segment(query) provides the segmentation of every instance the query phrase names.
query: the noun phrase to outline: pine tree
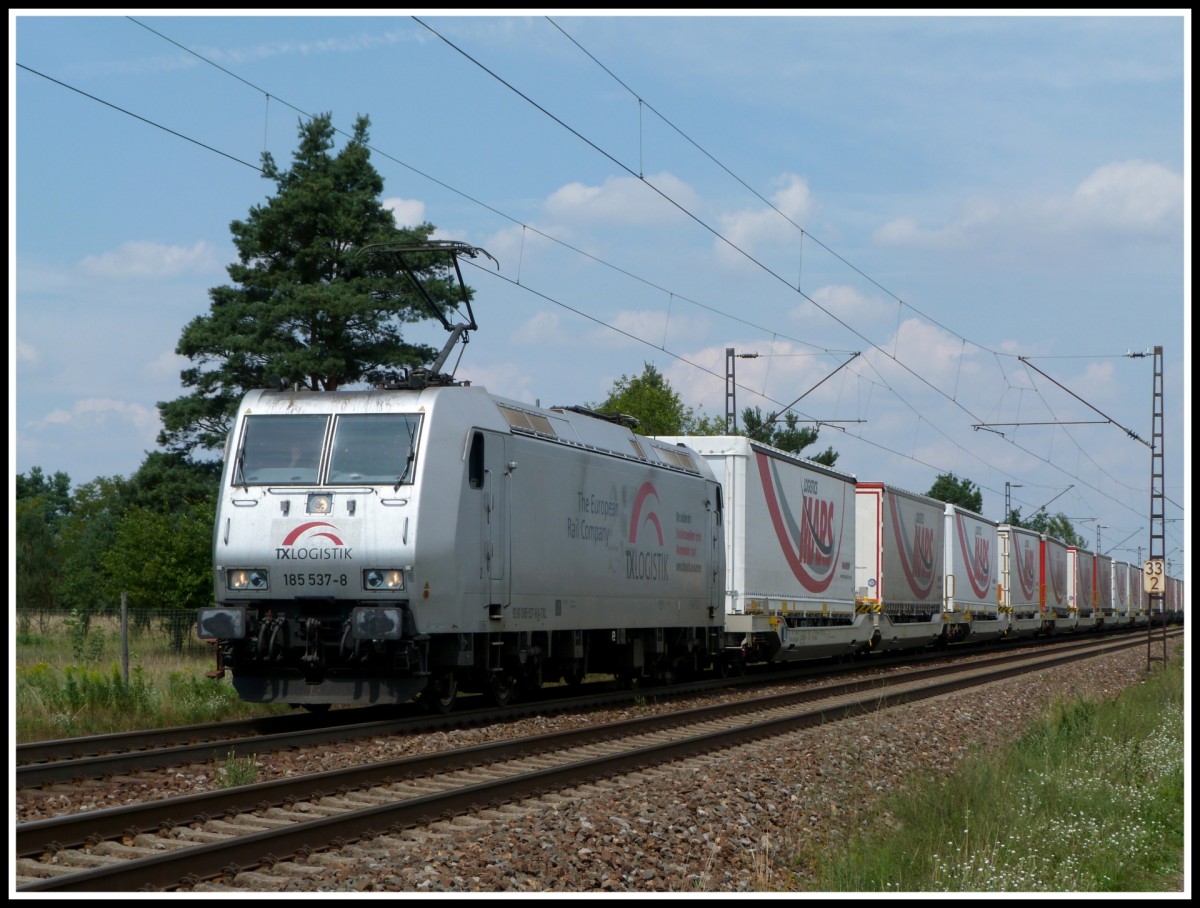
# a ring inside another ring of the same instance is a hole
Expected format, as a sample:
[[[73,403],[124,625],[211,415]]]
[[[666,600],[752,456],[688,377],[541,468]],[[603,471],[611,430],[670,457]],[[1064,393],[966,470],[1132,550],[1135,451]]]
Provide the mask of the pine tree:
[[[403,325],[432,316],[394,256],[368,254],[372,244],[425,243],[435,229],[428,223],[402,230],[380,200],[384,182],[370,162],[367,116],[357,118],[351,140],[334,155],[335,130],[330,113],[299,124],[299,143],[290,170],[280,170],[268,152],[262,158],[264,176],[275,183],[276,194],[230,225],[239,260],[226,268],[232,283],[210,289],[210,312],[192,320],[183,330],[176,352],[195,363],[180,374],[188,395],[158,405],[165,426],[157,441],[171,453],[189,455],[195,448],[220,449],[241,396],[252,388],[285,386],[330,391],[347,386],[390,381],[434,358],[435,349],[403,340]],[[437,306],[446,309],[470,289],[457,287],[448,257],[424,254],[406,259]]]

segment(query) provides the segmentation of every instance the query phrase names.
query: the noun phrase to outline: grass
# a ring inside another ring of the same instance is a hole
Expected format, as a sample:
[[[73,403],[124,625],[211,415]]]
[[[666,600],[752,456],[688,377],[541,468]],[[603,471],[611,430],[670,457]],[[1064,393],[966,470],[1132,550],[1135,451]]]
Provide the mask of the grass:
[[[835,855],[796,856],[795,863],[818,867],[818,878],[805,884],[806,890],[837,892],[1105,892],[1148,892],[1177,890],[1183,872],[1184,822],[1184,732],[1182,659],[1178,658],[1114,700],[1098,704],[1081,701],[1056,704],[1042,722],[1007,751],[972,755],[954,776],[924,788],[907,791],[882,803],[870,832]]]
[[[129,630],[129,678],[123,667],[119,620],[112,617],[61,616],[18,625],[14,728],[18,743],[159,727],[202,723],[288,711],[286,706],[243,703],[237,696],[228,677],[220,680],[204,677],[215,665],[214,651],[191,640],[181,647],[167,632],[149,625]]]
[[[238,758],[231,750],[226,760],[222,761],[217,767],[217,776],[219,787],[225,789],[252,784],[258,780],[258,768],[257,755],[250,755]]]

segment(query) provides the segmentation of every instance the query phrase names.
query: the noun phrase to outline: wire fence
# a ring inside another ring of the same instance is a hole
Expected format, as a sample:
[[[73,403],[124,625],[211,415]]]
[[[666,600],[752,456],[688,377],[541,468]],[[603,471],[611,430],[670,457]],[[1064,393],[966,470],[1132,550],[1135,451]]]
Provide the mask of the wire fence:
[[[155,642],[180,655],[200,656],[213,654],[212,645],[199,639],[196,634],[196,610],[128,608],[123,629],[121,611],[103,611],[19,608],[15,608],[17,642],[60,634],[75,637],[109,637],[126,643]]]

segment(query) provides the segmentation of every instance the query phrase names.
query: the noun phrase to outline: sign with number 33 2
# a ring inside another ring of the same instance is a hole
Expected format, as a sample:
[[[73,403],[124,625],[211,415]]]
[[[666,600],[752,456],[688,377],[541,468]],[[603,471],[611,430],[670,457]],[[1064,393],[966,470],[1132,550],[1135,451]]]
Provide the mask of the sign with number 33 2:
[[[1144,562],[1144,589],[1147,594],[1163,594],[1165,590],[1165,580],[1164,561],[1160,559],[1149,559]]]

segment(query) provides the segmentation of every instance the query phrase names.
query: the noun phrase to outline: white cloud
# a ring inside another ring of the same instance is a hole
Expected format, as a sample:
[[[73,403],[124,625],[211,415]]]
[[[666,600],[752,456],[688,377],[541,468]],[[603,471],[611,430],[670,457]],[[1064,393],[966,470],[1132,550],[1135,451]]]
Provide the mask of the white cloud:
[[[895,317],[897,303],[863,294],[855,288],[843,285],[826,285],[809,294],[810,301],[806,301],[792,311],[792,318],[804,325],[814,323],[825,326],[830,325],[830,313],[853,327],[860,327],[867,323]]]
[[[190,360],[171,351],[165,351],[147,364],[146,372],[155,379],[178,378],[183,370],[191,365]]]
[[[25,427],[36,430],[78,422],[94,426],[105,426],[110,415],[116,417],[120,422],[130,424],[140,433],[156,434],[159,426],[159,416],[157,410],[138,404],[107,398],[88,398],[77,401],[70,410],[55,409],[40,420],[27,423]]]
[[[1173,232],[1182,226],[1184,185],[1182,177],[1159,165],[1140,161],[1131,161],[1106,165],[1098,169],[1080,184],[1069,201],[1068,212],[1072,219],[1080,224],[1093,224],[1121,232],[1160,234]]]
[[[667,315],[665,311],[621,310],[605,321],[616,330],[605,327],[597,327],[593,333],[593,343],[598,346],[621,346],[630,342],[631,337],[655,347],[662,346]]]
[[[879,228],[873,235],[874,241],[883,245],[944,250],[992,245],[1038,247],[1048,239],[1060,240],[1093,241],[1111,238],[1156,238],[1181,234],[1183,226],[1184,178],[1161,165],[1139,161],[1110,163],[1094,170],[1069,194],[1045,198],[1008,200],[976,199],[965,202],[961,215],[944,226],[922,226],[914,217],[898,217]]]
[[[954,395],[957,388],[967,388],[980,371],[979,364],[970,358],[978,348],[971,344],[964,344],[962,338],[947,332],[919,318],[909,318],[901,323],[894,337],[880,346],[898,363],[947,394]],[[888,380],[899,375],[891,358],[877,350],[867,352],[873,364]]]
[[[532,382],[529,374],[513,362],[482,364],[476,363],[464,364],[457,374],[460,379],[468,380],[475,386],[482,386],[490,392],[499,396],[528,403],[536,403],[530,388]]]
[[[521,266],[531,257],[531,253],[539,251],[544,252],[548,246],[548,241],[532,231],[526,229],[521,225],[517,224],[506,227],[487,236],[480,245],[498,262],[499,272],[515,280],[519,278]],[[477,263],[486,264],[490,270],[498,266],[484,259],[476,258]]]
[[[30,344],[19,339],[16,339],[15,344],[17,361],[23,364],[36,365],[41,361],[41,356],[37,348]]]
[[[739,420],[741,412],[748,407],[759,407],[765,412],[778,411],[795,401],[794,412],[813,414],[814,418],[830,418],[849,389],[857,388],[858,380],[852,370],[841,368],[849,357],[842,354],[824,354],[810,347],[777,338],[773,342],[736,341],[731,344],[737,355],[734,363],[735,405]],[[698,407],[708,415],[724,416],[725,410],[726,345],[704,347],[681,354],[682,360],[673,362],[664,372],[671,385],[687,404]]]
[[[218,265],[210,245],[201,240],[189,248],[143,241],[132,241],[123,244],[115,250],[94,256],[86,256],[80,263],[81,270],[88,275],[110,278],[154,278],[171,276],[190,271],[206,271]]]
[[[382,201],[382,207],[393,212],[397,228],[417,227],[426,221],[425,205],[423,201],[398,198],[389,198]]]
[[[568,341],[568,334],[562,327],[560,318],[555,312],[540,312],[513,331],[511,337],[513,342],[520,345],[535,346],[557,345],[564,344]]]
[[[708,334],[711,326],[709,318],[695,315],[695,309],[685,304],[677,304],[670,312],[665,305],[661,310],[621,310],[610,322],[617,330],[634,337],[653,347],[662,347],[676,351],[683,345],[697,342]],[[601,335],[607,335],[610,343],[614,336],[613,331],[603,328],[597,338],[597,343],[604,343]]]
[[[719,216],[720,232],[733,245],[752,254],[760,245],[793,242],[799,245],[800,235],[795,225],[804,225],[813,217],[814,203],[807,182],[795,174],[786,173],[772,181],[781,187],[770,197],[774,208],[753,208]],[[718,238],[714,243],[717,254],[729,261],[742,261],[743,257]]]
[[[577,182],[564,185],[549,195],[544,206],[547,213],[557,219],[580,222],[600,222],[634,224],[658,224],[670,222],[682,216],[680,211],[641,180],[630,177],[610,177],[600,186],[590,186]],[[695,210],[699,201],[691,187],[668,172],[646,176],[644,181],[688,210]]]
[[[1063,382],[1068,387],[1087,400],[1096,401],[1111,399],[1124,389],[1123,383],[1118,383],[1116,368],[1111,361],[1091,362],[1080,376]]]

